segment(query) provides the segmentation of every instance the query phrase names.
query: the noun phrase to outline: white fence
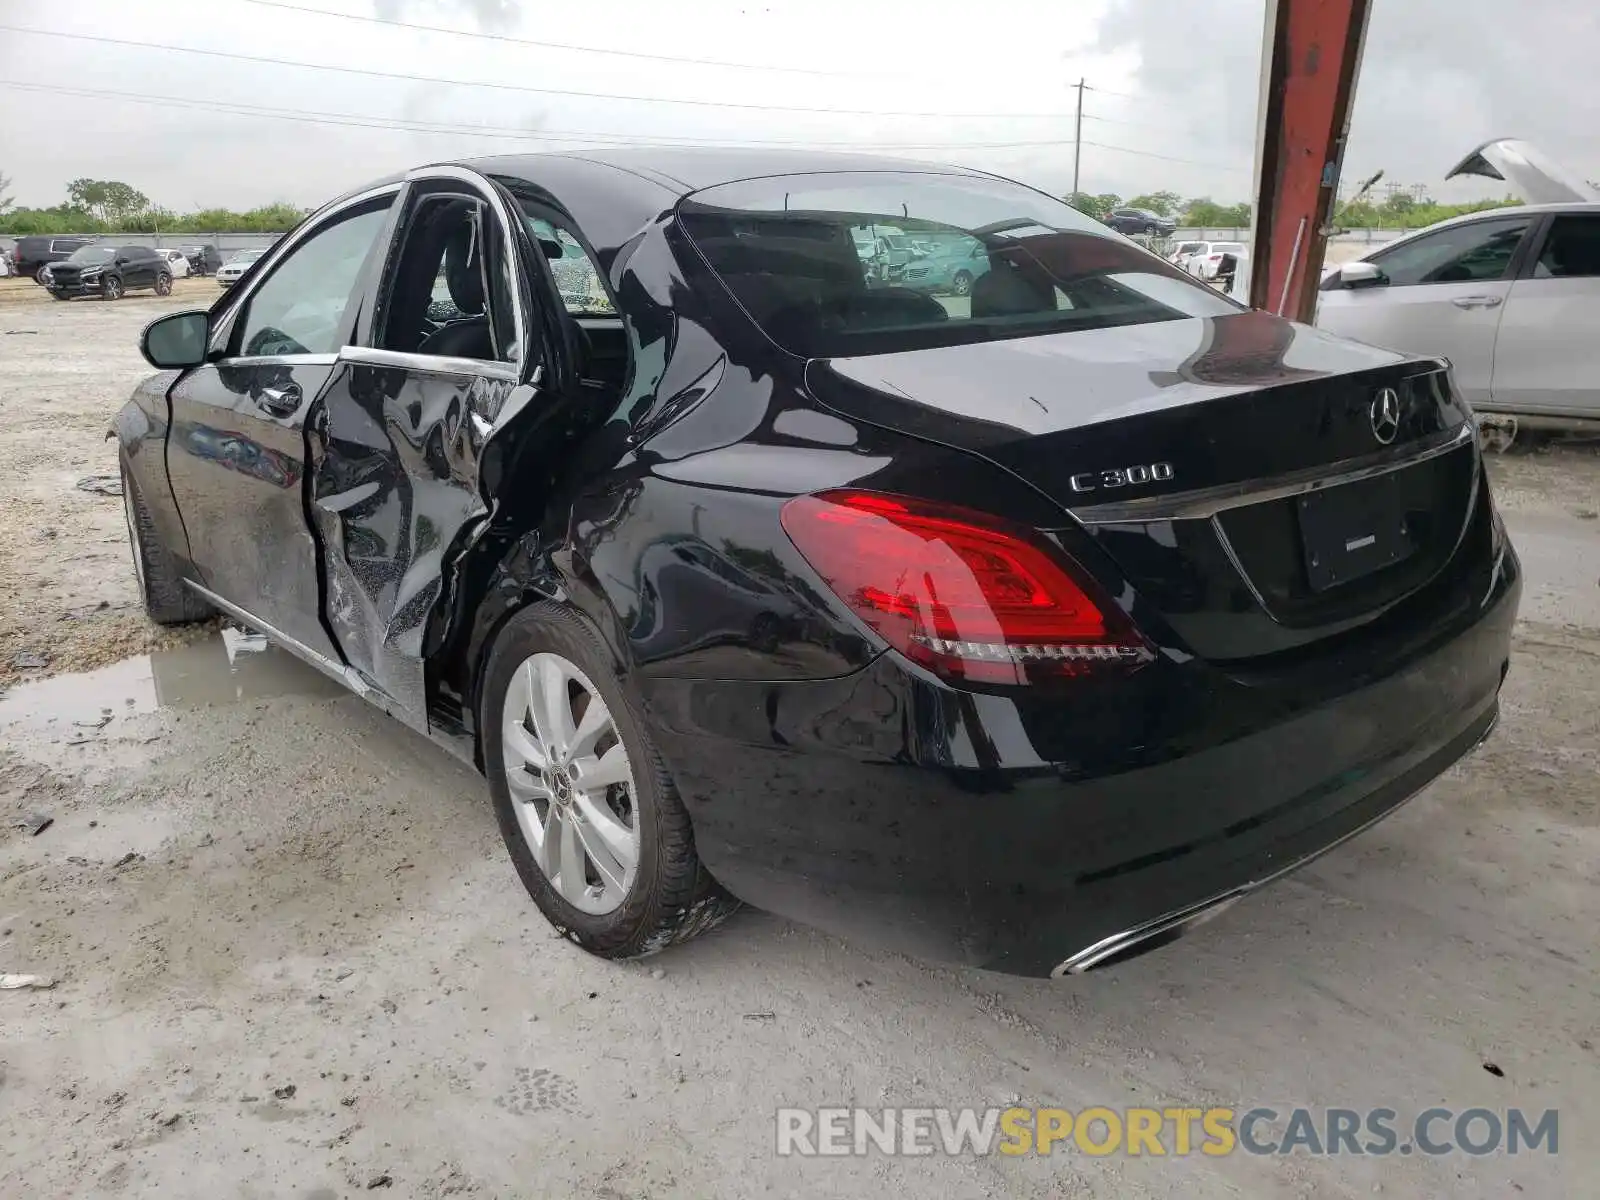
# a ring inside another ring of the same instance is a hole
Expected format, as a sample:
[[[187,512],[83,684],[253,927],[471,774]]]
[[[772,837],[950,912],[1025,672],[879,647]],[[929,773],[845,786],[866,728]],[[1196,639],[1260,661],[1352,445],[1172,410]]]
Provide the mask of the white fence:
[[[235,252],[245,250],[264,249],[272,245],[283,234],[279,233],[235,233],[223,232],[201,233],[163,233],[159,235],[144,233],[115,233],[78,235],[56,234],[39,236],[84,236],[94,238],[105,244],[173,248],[214,245],[225,259]],[[0,239],[0,247],[10,248],[20,235],[2,235]]]
[[[1397,229],[1357,229],[1344,232],[1331,239],[1329,244],[1371,246],[1391,241],[1412,231]],[[1248,242],[1252,233],[1249,229],[1229,228],[1190,228],[1178,228],[1169,240],[1243,241]]]

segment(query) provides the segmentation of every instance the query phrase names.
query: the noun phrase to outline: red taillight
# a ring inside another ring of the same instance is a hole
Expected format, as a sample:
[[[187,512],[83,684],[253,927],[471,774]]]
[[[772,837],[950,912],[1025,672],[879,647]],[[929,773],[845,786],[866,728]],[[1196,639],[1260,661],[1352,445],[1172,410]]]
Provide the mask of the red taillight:
[[[1139,666],[1151,659],[1148,647],[1119,608],[1091,597],[1098,591],[1043,539],[977,513],[906,498],[866,492],[836,491],[787,501],[781,512],[782,527],[808,562],[856,614],[903,655],[945,677],[1000,683],[1027,683],[1038,678],[1086,675],[1105,668]]]

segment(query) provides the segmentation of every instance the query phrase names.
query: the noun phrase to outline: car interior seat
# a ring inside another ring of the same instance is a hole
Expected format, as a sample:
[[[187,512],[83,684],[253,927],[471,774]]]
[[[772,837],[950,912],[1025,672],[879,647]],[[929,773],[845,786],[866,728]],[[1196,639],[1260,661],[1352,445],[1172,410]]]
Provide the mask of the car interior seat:
[[[970,300],[972,318],[1055,312],[1057,307],[1054,289],[1038,268],[1025,269],[1001,253],[990,252],[990,269],[973,284]]]
[[[444,246],[443,263],[447,287],[453,303],[465,317],[449,323],[424,338],[418,348],[420,354],[492,360],[495,356],[492,337],[486,307],[481,266],[481,238],[467,208],[463,209],[447,235]]]

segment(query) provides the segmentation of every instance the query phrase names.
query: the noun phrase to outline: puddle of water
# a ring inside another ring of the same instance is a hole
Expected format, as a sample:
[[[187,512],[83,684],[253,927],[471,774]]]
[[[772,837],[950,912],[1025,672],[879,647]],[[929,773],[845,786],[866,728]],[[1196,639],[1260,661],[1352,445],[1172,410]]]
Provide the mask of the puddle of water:
[[[345,689],[256,634],[225,628],[219,636],[126,660],[98,670],[59,676],[17,686],[0,697],[0,729],[16,727],[47,728],[89,739],[112,729],[120,718],[168,707],[179,708],[289,695],[332,696],[344,694]]]

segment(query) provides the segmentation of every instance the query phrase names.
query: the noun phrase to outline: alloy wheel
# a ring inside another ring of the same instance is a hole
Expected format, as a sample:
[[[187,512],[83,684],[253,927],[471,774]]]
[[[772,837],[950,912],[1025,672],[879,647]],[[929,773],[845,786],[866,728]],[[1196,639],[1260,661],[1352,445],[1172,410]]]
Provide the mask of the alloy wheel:
[[[591,915],[606,915],[625,901],[637,875],[641,845],[632,766],[614,720],[598,690],[578,666],[557,653],[541,652],[528,657],[515,671],[507,688],[502,731],[503,766],[521,833],[535,862],[556,893],[575,908]]]
[[[105,300],[118,300],[122,294],[122,283],[114,277],[106,278],[103,287],[103,292]]]

